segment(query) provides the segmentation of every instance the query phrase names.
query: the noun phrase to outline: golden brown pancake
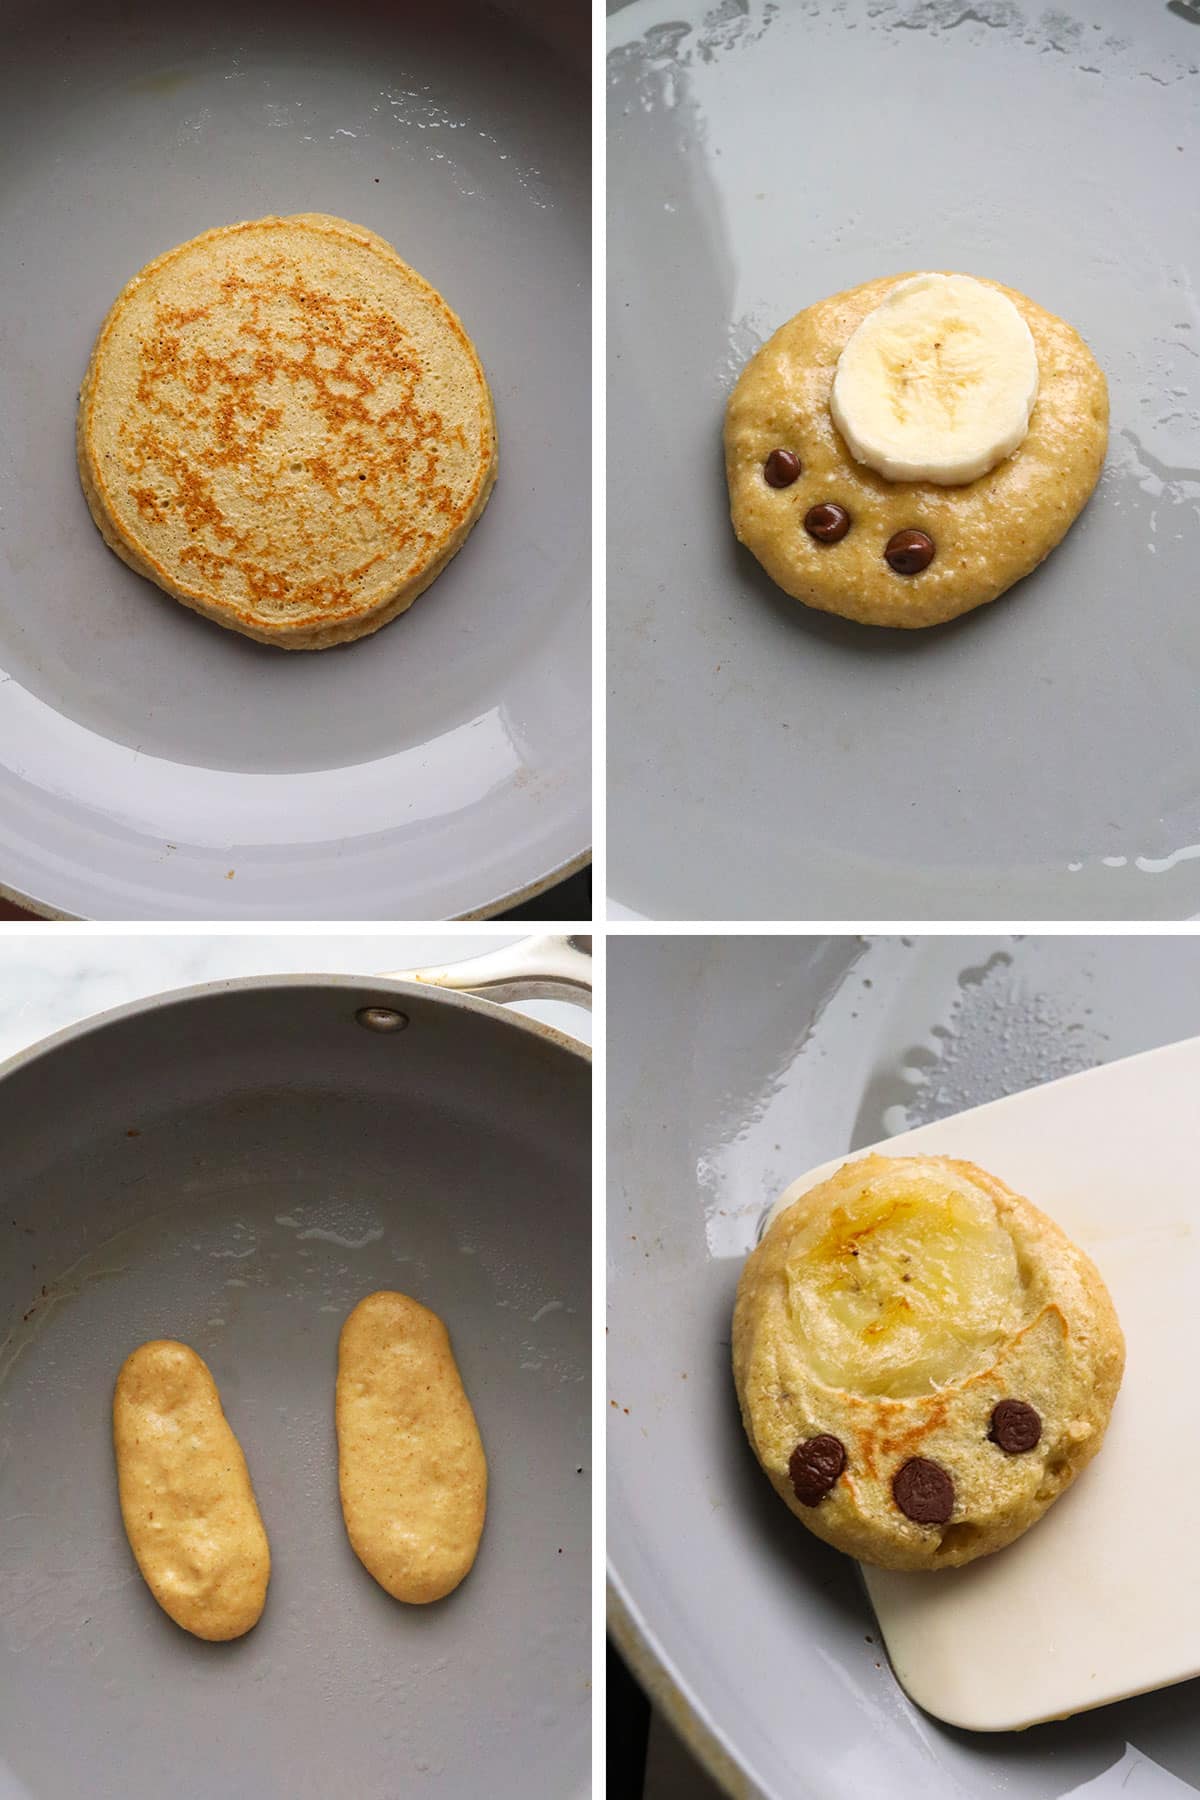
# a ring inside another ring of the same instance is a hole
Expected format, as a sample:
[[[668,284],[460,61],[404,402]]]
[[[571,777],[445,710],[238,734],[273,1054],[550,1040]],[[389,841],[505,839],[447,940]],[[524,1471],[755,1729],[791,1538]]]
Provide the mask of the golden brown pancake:
[[[286,648],[315,649],[369,634],[406,609],[459,549],[487,501],[496,473],[496,430],[491,395],[475,348],[447,302],[375,232],[326,215],[304,214],[218,227],[154,260],[123,289],[99,334],[81,393],[76,441],[82,482],[93,517],[109,546],[135,570],[196,611],[235,631]]]
[[[1099,1450],[1124,1369],[1124,1340],[1106,1286],[1092,1262],[1047,1216],[974,1164],[942,1157],[885,1157],[872,1154],[850,1163],[781,1210],[746,1264],[738,1289],[733,1328],[733,1369],[745,1429],[760,1464],[785,1504],[816,1535],[863,1561],[894,1569],[936,1569],[962,1564],[1005,1546],[1034,1524]]]

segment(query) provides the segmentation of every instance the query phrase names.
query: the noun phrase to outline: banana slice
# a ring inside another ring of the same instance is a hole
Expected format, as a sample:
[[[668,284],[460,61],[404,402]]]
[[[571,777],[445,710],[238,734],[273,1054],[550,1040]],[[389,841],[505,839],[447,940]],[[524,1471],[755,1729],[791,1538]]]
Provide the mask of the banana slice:
[[[818,1377],[832,1387],[849,1387],[861,1395],[901,1398],[934,1392],[974,1368],[985,1368],[1001,1342],[1019,1327],[1021,1281],[1014,1243],[985,1195],[941,1172],[937,1165],[922,1166],[920,1184],[912,1179],[913,1163],[875,1158],[853,1166],[828,1214],[817,1211],[795,1229],[786,1275],[789,1315]],[[852,1179],[862,1166],[870,1179]]]
[[[1011,301],[998,290],[968,276],[921,273],[899,283],[853,332],[839,358],[830,401],[833,419],[854,458],[891,481],[926,481],[941,485],[969,484],[1014,452],[1025,437],[1039,386],[1038,362],[1031,331]]]

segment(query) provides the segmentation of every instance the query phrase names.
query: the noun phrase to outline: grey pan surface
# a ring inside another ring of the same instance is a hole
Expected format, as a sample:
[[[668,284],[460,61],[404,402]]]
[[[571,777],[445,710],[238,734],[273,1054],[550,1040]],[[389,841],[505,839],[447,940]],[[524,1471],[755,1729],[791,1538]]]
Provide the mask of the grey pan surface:
[[[609,1265],[607,1534],[618,1640],[656,1701],[737,1796],[784,1800],[1058,1800],[1111,1769],[1102,1793],[1175,1793],[1162,1770],[1200,1790],[1196,1682],[1020,1734],[977,1736],[939,1725],[910,1704],[890,1674],[855,1565],[806,1534],[769,1489],[742,1435],[728,1359],[735,1284],[763,1214],[793,1177],[831,1157],[1030,1085],[1194,1034],[1200,1027],[1200,942],[1193,938],[878,939],[617,939],[610,942],[608,966]]]
[[[589,1087],[587,1060],[548,1030],[471,1001],[349,976],[273,977],[221,984],[130,1006],[69,1030],[7,1064],[0,1080],[0,1128],[5,1146],[0,1267],[0,1787],[4,1800],[262,1795],[275,1800],[388,1800],[418,1792],[462,1800],[481,1791],[511,1800],[536,1792],[578,1800],[588,1792],[590,1687]],[[380,1286],[413,1293],[445,1317],[490,1457],[489,1517],[475,1570],[445,1603],[402,1608],[367,1576],[348,1546],[338,1500],[332,1401],[339,1327],[352,1304]],[[154,1603],[132,1563],[117,1504],[109,1420],[116,1368],[136,1343],[161,1334],[187,1340],[209,1361],[250,1466],[274,1559],[266,1610],[255,1631],[232,1645],[205,1645],[176,1628]],[[354,1022],[358,1007],[400,1005],[411,1021],[400,1034],[375,1035]]]
[[[0,404],[0,886],[46,910],[87,917],[435,918],[495,910],[579,861],[590,842],[589,478],[590,296],[587,5],[540,0],[440,8],[383,2],[166,5],[0,0],[0,222],[4,316]],[[448,297],[477,343],[497,399],[501,473],[490,505],[460,555],[407,615],[368,641],[316,654],[281,654],[200,620],[128,570],[101,544],[78,487],[73,438],[76,394],[99,323],[126,280],[151,257],[217,223],[316,208],[371,225]]]
[[[1184,918],[1200,910],[1200,630],[1195,571],[1200,548],[1200,216],[1191,200],[1200,141],[1200,8],[1188,1],[874,0],[638,0],[609,20],[609,864],[613,899],[648,917],[823,919]],[[778,591],[731,535],[719,442],[724,405],[740,367],[772,330],[806,304],[875,276],[915,268],[954,268],[999,278],[1075,324],[1108,372],[1112,403],[1111,451],[1097,494],[1058,552],[1006,597],[948,626],[911,633],[857,627],[807,610]]]

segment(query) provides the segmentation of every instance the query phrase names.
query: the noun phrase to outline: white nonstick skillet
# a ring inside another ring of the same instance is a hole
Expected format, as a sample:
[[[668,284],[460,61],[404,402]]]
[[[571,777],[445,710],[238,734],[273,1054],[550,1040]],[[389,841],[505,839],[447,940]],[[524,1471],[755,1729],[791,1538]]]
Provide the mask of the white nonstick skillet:
[[[590,1087],[587,1051],[560,1032],[429,980],[328,975],[242,978],[152,997],[84,1021],[7,1061],[0,1078],[0,1794],[7,1800],[258,1795],[280,1800],[414,1795],[525,1797],[533,1791],[578,1800],[588,1793],[590,1686]],[[356,1299],[382,1286],[412,1293],[446,1318],[490,1460],[490,1511],[477,1567],[453,1597],[432,1608],[401,1608],[370,1579],[348,1547],[338,1500],[332,1400],[339,1326]],[[251,1635],[230,1645],[203,1644],[177,1629],[156,1606],[136,1571],[120,1524],[110,1437],[111,1386],[126,1351],[153,1336],[179,1336],[209,1361],[252,1473],[274,1560],[266,1613]],[[523,955],[487,958],[474,977],[493,997],[586,996],[586,941],[545,940]],[[447,973],[462,988],[473,978],[460,964]]]
[[[1196,1034],[1200,1026],[1200,943],[1194,938],[612,940],[608,956],[609,1093],[608,1541],[614,1635],[654,1700],[730,1794],[780,1800],[1057,1800],[1139,1794],[1158,1800],[1200,1789],[1195,1681],[1018,1733],[967,1732],[942,1725],[910,1703],[893,1677],[855,1564],[805,1534],[772,1494],[743,1439],[729,1367],[729,1323],[736,1280],[762,1218],[794,1176],[850,1151],[1037,1083]],[[1106,1577],[1135,1589],[1145,1570],[1136,1555]],[[1154,1478],[1139,1470],[1147,1501],[1147,1531],[1153,1531]],[[1191,1582],[1190,1563],[1172,1577]]]
[[[589,835],[590,327],[588,8],[583,0],[467,0],[450,8],[373,0],[212,1],[200,8],[147,0],[0,0],[0,252],[4,346],[0,361],[0,891],[42,913],[93,918],[431,919],[498,912],[585,861]],[[216,224],[307,210],[328,211],[377,230],[450,300],[477,344],[497,402],[500,472],[492,502],[460,554],[408,614],[368,641],[316,654],[283,654],[202,621],[136,576],[103,546],[81,495],[74,462],[74,406],[92,342],[118,291],[150,258]]]
[[[1200,128],[1200,4],[1179,0],[639,0],[610,9],[608,106],[610,874],[615,899],[648,918],[1188,919],[1200,909],[1196,568],[1200,539],[1200,217],[1193,201]],[[1004,598],[944,627],[911,632],[862,627],[808,610],[778,590],[731,533],[721,451],[723,409],[740,368],[771,332],[804,306],[883,274],[947,268],[998,278],[1073,323],[1108,374],[1113,415],[1108,459],[1097,493],[1059,550]]]

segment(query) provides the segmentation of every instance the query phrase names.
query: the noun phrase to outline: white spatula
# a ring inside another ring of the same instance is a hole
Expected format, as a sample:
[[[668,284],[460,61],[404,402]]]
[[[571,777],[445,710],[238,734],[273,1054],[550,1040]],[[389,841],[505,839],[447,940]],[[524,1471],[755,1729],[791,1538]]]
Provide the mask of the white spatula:
[[[1015,1545],[960,1569],[915,1574],[863,1569],[895,1673],[912,1699],[941,1720],[974,1731],[1016,1730],[1200,1675],[1200,1354],[1200,1041],[1199,1037],[1053,1082],[872,1145],[884,1155],[943,1154],[974,1160],[1049,1214],[1093,1257],[1108,1284],[1128,1341],[1126,1374],[1103,1450],[1068,1493]],[[848,1160],[840,1157],[793,1182],[775,1211]]]

